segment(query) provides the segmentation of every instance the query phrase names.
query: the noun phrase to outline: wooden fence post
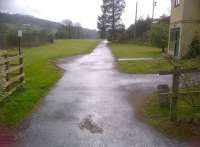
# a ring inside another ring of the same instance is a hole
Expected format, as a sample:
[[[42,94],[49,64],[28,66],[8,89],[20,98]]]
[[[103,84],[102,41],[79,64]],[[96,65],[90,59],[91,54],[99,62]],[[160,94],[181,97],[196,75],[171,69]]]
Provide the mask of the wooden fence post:
[[[3,90],[3,95],[5,95],[3,99],[9,96],[10,95],[18,88],[24,83],[24,77],[23,58],[23,54],[21,52],[11,56],[10,57],[7,51],[5,51],[1,57],[0,64],[0,68],[2,68],[1,72],[0,73],[1,74],[0,77],[1,78],[0,80],[3,80],[2,86]],[[16,64],[15,62],[13,63],[11,62],[15,61],[19,62]],[[1,98],[0,102],[2,100]]]
[[[23,61],[23,57],[20,57],[19,60],[19,65],[23,65]],[[20,68],[20,75],[24,73],[24,71],[23,66]],[[24,77],[20,78],[20,83],[23,83],[24,81]],[[19,52],[19,55],[22,55],[21,49]]]
[[[6,83],[9,82],[9,75],[6,71],[9,70],[9,61],[6,59],[8,59],[8,55],[6,51],[4,57],[5,63],[5,72],[4,70],[5,75],[5,79]],[[5,87],[5,89],[6,93],[9,92],[9,85]]]
[[[200,69],[196,68],[183,69],[179,66],[175,65],[175,66],[174,70],[166,71],[160,71],[159,74],[162,75],[168,75],[172,74],[173,75],[173,79],[172,94],[170,105],[170,117],[171,121],[177,121],[177,117],[178,97],[180,94],[189,94],[187,93],[180,93],[179,90],[180,78],[181,74],[188,73],[199,73],[200,71]],[[195,94],[199,94],[200,92],[198,91],[194,91],[191,93]],[[195,107],[199,107],[198,105]]]
[[[175,66],[175,68],[173,76],[173,85],[172,89],[173,88],[172,90],[173,94],[172,96],[170,108],[171,117],[171,121],[177,121],[177,104],[178,100],[177,102],[178,96],[179,86],[180,80],[179,82],[180,78],[180,73],[181,75],[180,71],[180,67],[179,66]]]

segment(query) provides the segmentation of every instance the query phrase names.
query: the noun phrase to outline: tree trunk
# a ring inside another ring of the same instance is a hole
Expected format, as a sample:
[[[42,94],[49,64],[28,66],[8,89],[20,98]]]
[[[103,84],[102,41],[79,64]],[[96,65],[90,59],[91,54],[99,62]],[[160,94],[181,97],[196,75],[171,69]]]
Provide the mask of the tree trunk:
[[[115,40],[114,39],[115,25],[115,2],[114,1],[116,0],[112,0],[112,13],[113,11],[112,16],[112,28],[111,41]]]
[[[162,53],[166,52],[165,51],[165,48],[162,48]]]

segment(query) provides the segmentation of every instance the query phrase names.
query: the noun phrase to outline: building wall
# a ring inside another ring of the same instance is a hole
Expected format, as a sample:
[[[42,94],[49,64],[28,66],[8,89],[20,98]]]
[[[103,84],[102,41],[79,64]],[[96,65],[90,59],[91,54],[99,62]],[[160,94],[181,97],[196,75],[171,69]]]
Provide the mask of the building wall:
[[[176,7],[175,6],[175,0],[171,0],[172,4],[171,14],[171,18],[170,29],[179,27],[181,31],[180,38],[180,43],[179,56],[185,56],[187,53],[192,40],[197,31],[198,32],[200,36],[200,0],[181,0],[180,6]],[[171,46],[169,42],[169,53],[173,55],[172,44]]]
[[[181,0],[180,5],[176,7],[175,4],[175,0],[171,0],[171,18],[170,19],[172,20],[170,20],[172,24],[178,22],[180,22],[183,18],[183,11],[184,5],[182,4],[184,4],[183,1],[184,0]]]
[[[197,32],[200,33],[200,24],[194,23],[184,23],[184,24],[182,28],[181,34],[180,49],[180,56],[182,56],[182,57],[186,55],[189,49],[189,45],[191,44],[192,40]]]
[[[189,49],[189,45],[191,44],[192,40],[196,33],[200,33],[200,0],[184,0],[184,5],[183,18],[183,22],[182,35],[181,33],[182,38],[181,43],[181,56],[185,56],[187,53]]]
[[[192,22],[197,21],[199,21],[200,19],[200,0],[185,0],[183,1],[184,5],[183,18],[183,20],[188,21],[186,20],[190,21],[194,21]]]

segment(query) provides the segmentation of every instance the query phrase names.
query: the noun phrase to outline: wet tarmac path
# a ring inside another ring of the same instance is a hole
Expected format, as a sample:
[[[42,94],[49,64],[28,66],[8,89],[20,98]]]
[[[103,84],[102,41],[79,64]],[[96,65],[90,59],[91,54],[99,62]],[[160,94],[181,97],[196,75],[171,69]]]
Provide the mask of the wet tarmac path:
[[[163,136],[150,127],[138,121],[134,116],[134,108],[137,104],[138,99],[148,95],[155,91],[158,84],[169,83],[171,76],[147,75],[131,75],[119,73],[116,68],[115,60],[105,42],[102,42],[91,54],[82,56],[71,60],[67,59],[60,61],[59,66],[65,70],[65,72],[63,76],[45,98],[38,111],[33,114],[25,128],[18,133],[17,138],[17,143],[19,147],[169,147],[180,146],[177,141],[171,140]]]

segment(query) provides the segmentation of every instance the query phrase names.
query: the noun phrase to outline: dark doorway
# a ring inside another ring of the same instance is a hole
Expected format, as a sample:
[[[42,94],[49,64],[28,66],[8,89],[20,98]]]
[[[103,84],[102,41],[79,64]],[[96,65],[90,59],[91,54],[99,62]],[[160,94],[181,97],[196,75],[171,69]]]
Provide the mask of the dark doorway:
[[[175,29],[171,29],[171,38],[172,48],[174,52],[174,56],[178,56],[179,55],[180,41],[180,28],[173,28]]]

